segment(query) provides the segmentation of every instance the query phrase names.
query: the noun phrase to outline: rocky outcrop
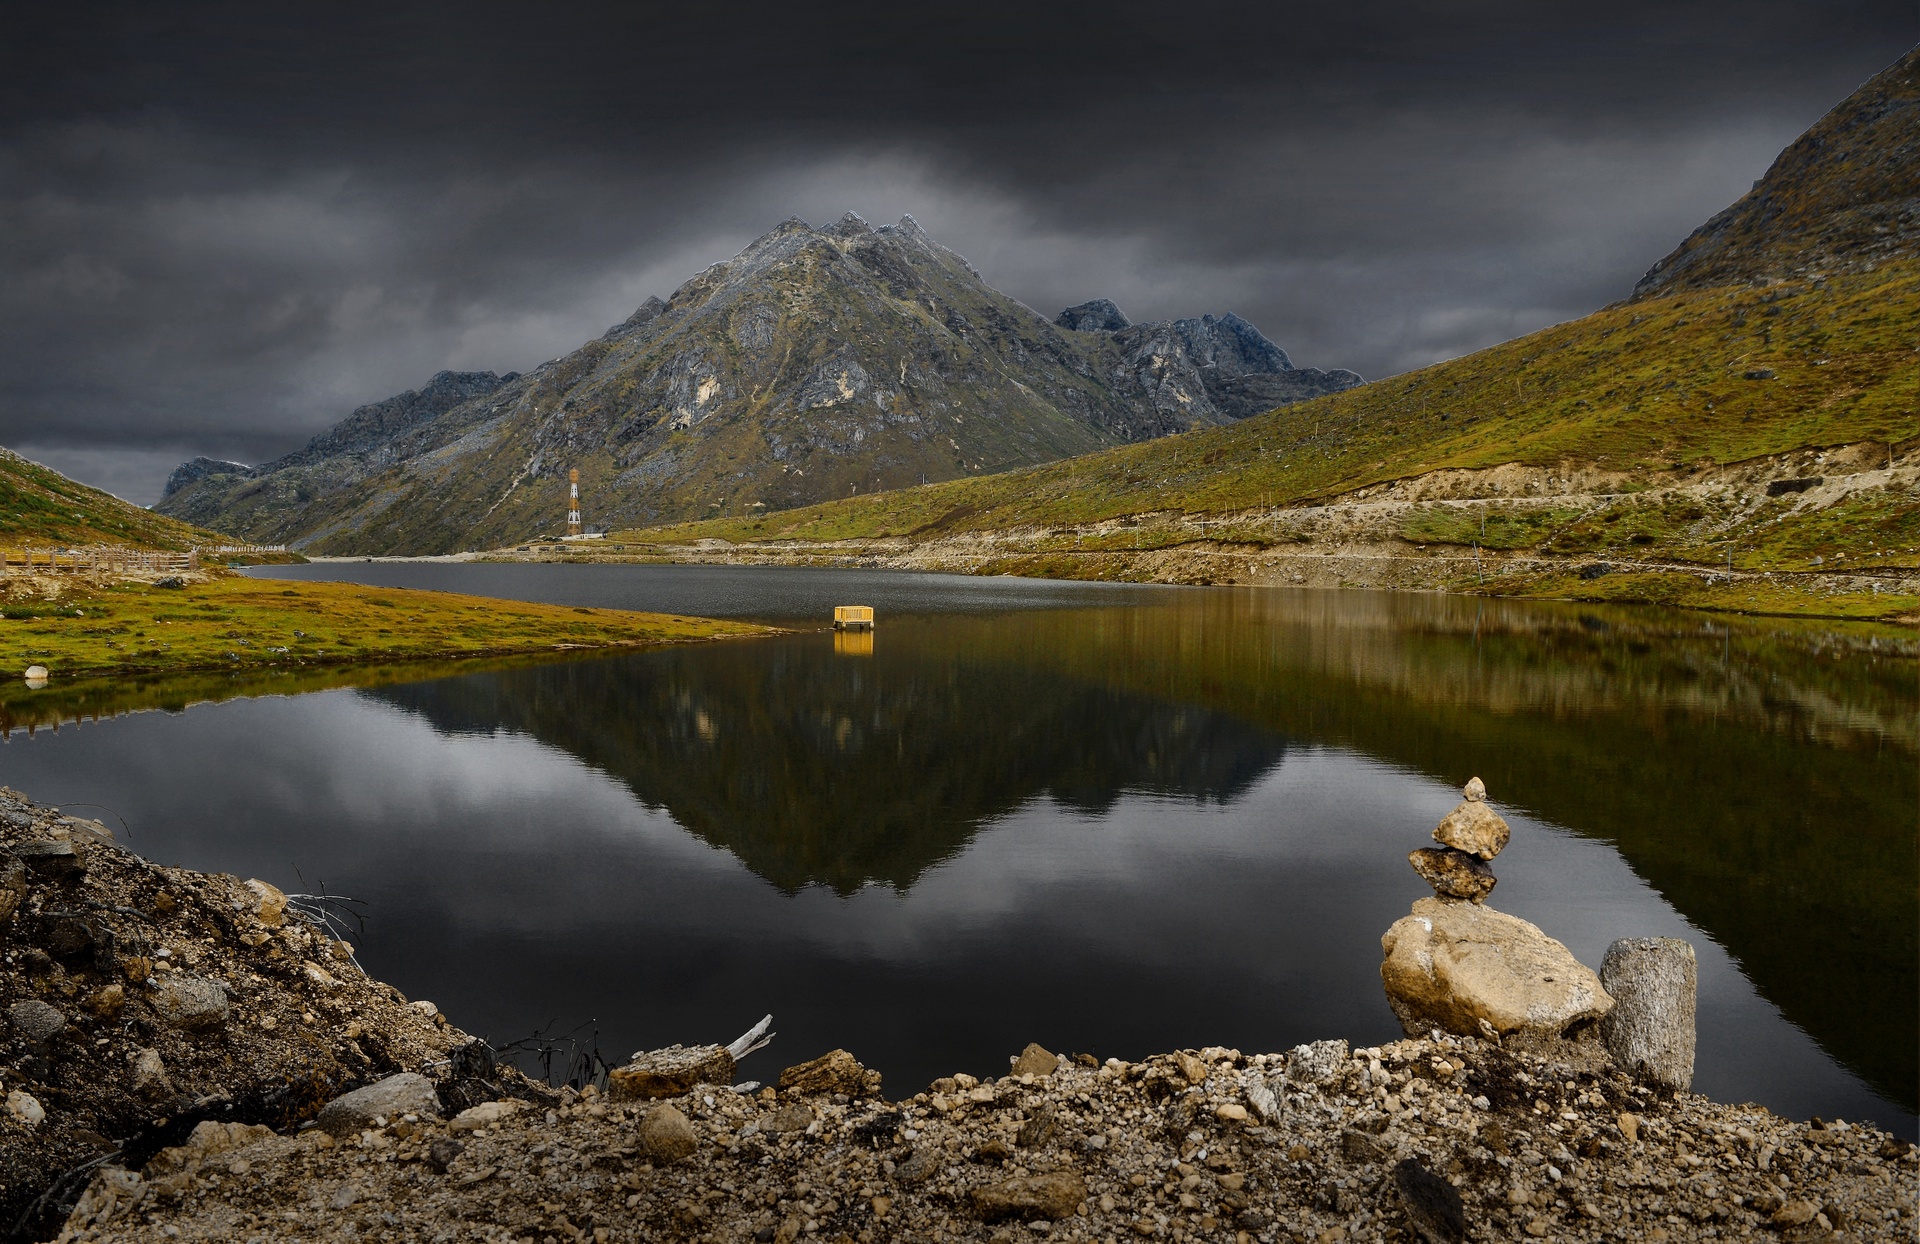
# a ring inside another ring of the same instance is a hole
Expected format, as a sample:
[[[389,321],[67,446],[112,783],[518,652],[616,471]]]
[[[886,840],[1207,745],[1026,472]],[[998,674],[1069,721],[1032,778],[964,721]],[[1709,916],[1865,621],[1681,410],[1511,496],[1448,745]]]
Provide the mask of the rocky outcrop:
[[[1632,292],[1636,300],[1688,289],[1872,270],[1875,264],[1920,253],[1920,181],[1913,172],[1920,164],[1920,48],[1914,49],[1858,89],[1786,148],[1747,194],[1704,224],[1647,272]]]
[[[163,489],[163,497],[170,497],[183,489],[212,477],[232,477],[238,479],[250,478],[253,474],[253,468],[245,464],[201,456],[191,459],[177,467],[170,473]]]
[[[347,947],[324,927],[296,914],[272,885],[150,864],[120,847],[99,823],[67,816],[0,788],[0,857],[22,862],[18,871],[0,869],[15,908],[0,919],[7,960],[0,974],[0,1069],[8,1111],[0,1117],[0,1224],[24,1223],[24,1238],[49,1239],[79,1188],[68,1185],[35,1209],[35,1202],[63,1173],[101,1158],[103,1137],[132,1161],[189,1139],[203,1157],[231,1140],[230,1127],[294,1145],[268,1128],[292,1129],[342,1092],[394,1075],[414,1088],[407,1111],[437,1114],[441,1089],[460,1096],[475,1080],[454,1075],[454,1054],[472,1040],[358,970]],[[495,1087],[527,1083],[503,1067],[488,1078]],[[97,1211],[121,1204],[112,1193]]]
[[[757,515],[838,497],[1010,469],[1212,424],[1360,382],[1356,375],[1297,369],[1251,325],[1233,315],[1134,325],[1109,301],[1081,304],[1052,323],[988,285],[966,260],[935,241],[910,218],[877,227],[851,213],[823,229],[792,219],[576,350],[523,376],[444,371],[421,389],[363,407],[295,453],[255,468],[198,459],[181,467],[158,509],[239,537],[317,552],[436,552],[491,547],[558,529],[564,515],[568,471],[579,469],[587,523],[629,527],[676,519]]]
[[[1112,300],[1102,298],[1088,301],[1062,310],[1054,319],[1054,324],[1079,332],[1114,332],[1131,326],[1131,321]]]
[[[1109,373],[1116,387],[1156,413],[1169,432],[1200,422],[1227,422],[1365,383],[1356,372],[1295,368],[1286,353],[1245,320],[1231,313],[1134,325],[1111,300],[1100,299],[1063,310],[1054,322],[1079,332],[1106,334],[1121,356]]]
[[[170,475],[157,510],[187,521],[263,542],[285,543],[285,525],[299,522],[302,509],[319,497],[349,489],[391,466],[415,433],[456,408],[485,397],[516,376],[500,377],[491,372],[441,371],[424,386],[360,408],[292,453],[256,467],[201,457],[183,464]]]

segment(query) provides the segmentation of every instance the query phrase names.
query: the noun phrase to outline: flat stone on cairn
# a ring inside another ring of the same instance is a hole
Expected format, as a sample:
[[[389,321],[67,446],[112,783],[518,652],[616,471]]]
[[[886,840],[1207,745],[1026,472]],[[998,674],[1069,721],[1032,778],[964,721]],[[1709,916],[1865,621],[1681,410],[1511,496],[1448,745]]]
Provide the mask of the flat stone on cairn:
[[[1441,898],[1466,900],[1476,904],[1482,903],[1498,882],[1489,865],[1476,856],[1451,848],[1421,848],[1410,853],[1408,859],[1417,873],[1430,884]]]
[[[1487,862],[1497,856],[1511,838],[1508,825],[1485,803],[1486,787],[1478,776],[1471,778],[1463,790],[1463,800],[1435,829],[1432,836],[1442,846],[1415,850],[1407,858],[1417,873],[1432,886],[1439,898],[1482,904],[1498,882]]]

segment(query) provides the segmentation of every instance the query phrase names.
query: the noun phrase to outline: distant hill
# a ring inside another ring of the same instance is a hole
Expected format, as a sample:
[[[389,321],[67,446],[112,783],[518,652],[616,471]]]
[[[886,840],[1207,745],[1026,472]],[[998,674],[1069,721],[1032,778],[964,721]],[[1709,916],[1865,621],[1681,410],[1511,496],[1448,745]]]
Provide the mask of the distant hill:
[[[1468,356],[1226,425],[996,476],[835,502],[759,519],[704,522],[629,534],[650,542],[881,541],[855,550],[818,544],[766,554],[794,560],[855,553],[872,564],[1205,582],[1212,569],[1151,554],[1187,545],[1237,556],[1243,582],[1326,565],[1329,582],[1434,585],[1477,582],[1473,559],[1483,549],[1795,570],[1920,567],[1920,494],[1910,464],[1920,441],[1920,243],[1912,199],[1920,180],[1916,55],[1910,54],[1844,102],[1789,148],[1753,192],[1701,229],[1641,282],[1634,299]],[[1464,571],[1399,569],[1448,546],[1470,554]],[[1911,608],[1860,581],[1858,610]],[[1736,603],[1763,605],[1761,585],[1742,588]],[[1627,591],[1618,575],[1587,591]],[[1097,324],[1104,307],[1073,309]],[[1818,487],[1827,472],[1849,481]]]
[[[179,551],[221,542],[222,536],[154,513],[82,484],[4,448],[0,448],[0,546],[9,549],[108,545],[146,549]]]
[[[1660,261],[1635,285],[1634,296],[1642,299],[1676,291],[1756,281],[1798,279],[1871,270],[1874,265],[1913,255],[1920,246],[1920,47],[1869,81],[1786,148],[1748,194],[1709,220]]]
[[[489,546],[558,530],[569,469],[580,470],[588,523],[618,525],[777,511],[843,496],[996,472],[1208,426],[1363,383],[1356,373],[1299,368],[1252,325],[1231,314],[1135,325],[1109,301],[1081,305],[1052,322],[990,287],[963,258],[934,241],[911,218],[876,228],[852,213],[821,230],[792,219],[573,353],[521,376],[444,372],[422,389],[361,409],[293,455],[255,468],[198,458],[176,470],[158,510],[257,541],[291,543],[309,552],[420,553]]]

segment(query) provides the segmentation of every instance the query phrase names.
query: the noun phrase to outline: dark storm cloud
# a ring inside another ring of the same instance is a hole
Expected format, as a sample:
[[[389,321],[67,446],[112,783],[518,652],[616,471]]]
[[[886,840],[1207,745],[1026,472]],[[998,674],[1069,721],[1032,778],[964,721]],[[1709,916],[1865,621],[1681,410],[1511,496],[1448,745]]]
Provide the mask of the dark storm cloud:
[[[1916,37],[1910,3],[1336,4],[888,4],[163,6],[40,6],[0,44],[0,440],[143,502],[154,498],[168,465],[195,452],[258,461],[289,449],[354,405],[418,383],[442,366],[521,369],[566,350],[792,213],[822,222],[851,207],[877,220],[909,211],[1005,289],[1044,312],[1092,296],[1112,296],[1137,318],[1237,309],[1307,363],[1386,375],[1500,340],[1621,297],[1644,268],[1758,175],[1781,146]]]

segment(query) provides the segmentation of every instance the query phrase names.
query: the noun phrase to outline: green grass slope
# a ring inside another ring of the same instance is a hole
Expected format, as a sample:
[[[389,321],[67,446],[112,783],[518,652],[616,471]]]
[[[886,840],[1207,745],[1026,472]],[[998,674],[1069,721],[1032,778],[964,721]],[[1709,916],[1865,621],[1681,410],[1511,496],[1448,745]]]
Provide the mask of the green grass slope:
[[[102,491],[77,482],[0,447],[0,546],[9,549],[105,545],[182,552],[196,545],[213,545],[225,542],[226,537],[140,508]]]
[[[1217,428],[1004,474],[862,497],[769,516],[657,528],[645,539],[814,540],[891,536],[916,538],[1035,525],[1081,524],[1158,511],[1224,515],[1257,506],[1296,505],[1442,469],[1578,463],[1626,473],[1733,463],[1799,449],[1869,442],[1903,447],[1920,435],[1920,262],[1910,259],[1831,279],[1693,290],[1608,309],[1459,359]]]

